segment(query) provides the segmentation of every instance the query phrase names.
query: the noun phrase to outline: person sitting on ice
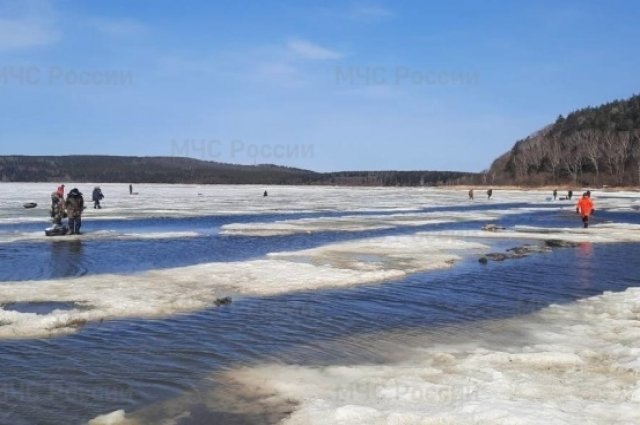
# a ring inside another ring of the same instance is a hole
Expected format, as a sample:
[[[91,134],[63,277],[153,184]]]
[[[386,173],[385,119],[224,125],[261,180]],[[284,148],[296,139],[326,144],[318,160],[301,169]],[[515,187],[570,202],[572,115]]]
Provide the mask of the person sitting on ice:
[[[590,193],[585,192],[581,198],[576,205],[576,213],[580,214],[583,222],[584,228],[588,228],[589,217],[594,214],[595,211],[593,202],[590,197]]]
[[[92,199],[94,203],[94,209],[101,209],[100,201],[104,198],[104,196],[99,186],[96,186],[93,191],[92,195]]]
[[[84,200],[82,195],[76,187],[68,193],[67,198],[65,205],[68,216],[68,220],[69,234],[80,234],[81,221],[81,217],[84,207]]]

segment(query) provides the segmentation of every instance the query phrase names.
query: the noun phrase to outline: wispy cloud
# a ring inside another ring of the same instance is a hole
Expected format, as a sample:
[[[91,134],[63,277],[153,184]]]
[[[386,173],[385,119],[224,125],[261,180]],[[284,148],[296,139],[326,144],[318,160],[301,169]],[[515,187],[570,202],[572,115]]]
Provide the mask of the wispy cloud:
[[[303,39],[293,39],[288,41],[287,46],[288,50],[300,58],[314,60],[333,60],[343,58],[342,54],[336,51],[319,45]]]
[[[371,22],[376,21],[384,20],[390,18],[394,16],[394,12],[389,9],[379,5],[363,4],[358,4],[353,6],[352,6],[347,15],[350,18],[354,20],[365,21]]]
[[[49,1],[35,1],[25,0],[24,2],[8,1],[0,2],[0,50],[8,50],[21,49],[46,45],[56,43],[61,37],[61,33],[57,29],[55,24],[54,14]]]
[[[36,19],[24,19],[18,20],[4,19],[0,18],[0,50],[10,50],[27,48],[46,45],[56,43],[60,38],[60,33],[51,26],[48,22]]]
[[[126,37],[135,36],[143,33],[146,31],[146,27],[141,23],[129,18],[123,18],[121,19],[96,19],[92,21],[92,25],[102,34],[114,37]]]
[[[349,88],[334,92],[338,95],[344,95],[364,98],[370,100],[386,100],[399,98],[403,93],[399,88],[386,85],[373,85],[369,86]]]

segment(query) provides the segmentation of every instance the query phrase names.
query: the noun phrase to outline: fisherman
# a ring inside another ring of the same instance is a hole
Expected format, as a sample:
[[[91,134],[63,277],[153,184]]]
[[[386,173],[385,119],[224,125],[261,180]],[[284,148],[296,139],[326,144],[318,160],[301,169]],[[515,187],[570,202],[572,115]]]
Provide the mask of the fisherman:
[[[60,198],[64,199],[64,193],[65,185],[63,184],[58,187],[56,192],[59,196]]]
[[[468,192],[468,194],[469,200],[473,200],[474,198],[474,190],[472,189],[471,188]]]
[[[553,200],[555,201],[557,199],[557,195],[558,193],[557,189],[554,189],[553,192]]]
[[[267,197],[268,195],[268,193],[266,189],[263,194],[263,197]]]
[[[132,195],[133,193],[133,188],[132,184],[129,184],[129,194]]]
[[[51,195],[51,207],[50,214],[54,227],[61,226],[65,211],[64,206],[63,198],[59,195],[58,191],[54,191]]]
[[[576,213],[580,214],[583,222],[584,228],[588,228],[589,217],[595,213],[594,204],[590,197],[588,192],[585,192],[581,198],[576,205]]]
[[[101,209],[100,201],[104,198],[104,196],[99,186],[96,186],[93,191],[92,195],[92,199],[94,203],[94,209]]]
[[[65,205],[68,216],[68,220],[69,234],[80,234],[81,221],[81,217],[84,207],[84,200],[82,195],[76,187],[68,193],[67,198]]]
[[[49,228],[45,229],[45,236],[59,236],[67,234],[67,227],[62,224],[62,220],[66,215],[64,205],[63,197],[59,195],[57,190],[51,193],[51,208],[50,213],[51,219],[53,226]]]
[[[567,199],[570,200],[572,199],[573,192],[570,188],[570,190],[568,190],[567,195]]]
[[[488,199],[491,199],[493,191],[492,189],[488,189],[487,191],[487,195]]]

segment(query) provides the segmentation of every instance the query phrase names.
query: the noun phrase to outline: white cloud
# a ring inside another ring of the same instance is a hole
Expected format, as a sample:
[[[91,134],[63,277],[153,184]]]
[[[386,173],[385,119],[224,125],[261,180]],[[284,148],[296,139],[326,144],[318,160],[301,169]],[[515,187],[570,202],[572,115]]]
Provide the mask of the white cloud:
[[[30,48],[52,44],[60,40],[61,34],[56,27],[56,15],[49,0],[7,0],[0,2],[0,51]]]
[[[126,37],[138,35],[146,31],[145,26],[134,20],[125,18],[123,19],[97,19],[92,22],[93,25],[99,32],[112,37]]]
[[[374,100],[385,100],[394,99],[400,97],[403,93],[399,88],[388,85],[369,85],[362,87],[348,88],[337,92],[337,94],[342,95],[354,96]]]
[[[356,20],[369,21],[377,21],[387,19],[393,17],[394,13],[390,10],[384,7],[376,5],[357,5],[353,7],[348,15],[352,19]]]
[[[304,59],[317,60],[333,60],[343,58],[342,54],[334,50],[329,49],[313,43],[307,40],[299,39],[292,39],[287,44],[288,50],[298,56]]]
[[[59,40],[60,34],[47,21],[38,19],[4,19],[0,18],[0,50],[9,50],[26,48],[52,44]]]

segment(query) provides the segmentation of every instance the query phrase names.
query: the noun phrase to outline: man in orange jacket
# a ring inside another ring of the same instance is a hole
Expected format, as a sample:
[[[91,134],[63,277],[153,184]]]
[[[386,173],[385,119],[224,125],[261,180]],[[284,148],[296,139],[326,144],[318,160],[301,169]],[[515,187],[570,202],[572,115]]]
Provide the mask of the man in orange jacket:
[[[588,223],[590,215],[593,215],[595,211],[593,202],[590,197],[590,193],[585,192],[581,198],[576,205],[576,212],[582,216],[582,220],[584,225],[584,228],[588,228]]]

